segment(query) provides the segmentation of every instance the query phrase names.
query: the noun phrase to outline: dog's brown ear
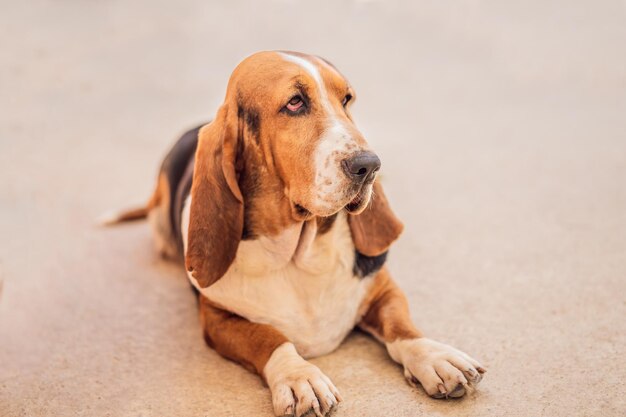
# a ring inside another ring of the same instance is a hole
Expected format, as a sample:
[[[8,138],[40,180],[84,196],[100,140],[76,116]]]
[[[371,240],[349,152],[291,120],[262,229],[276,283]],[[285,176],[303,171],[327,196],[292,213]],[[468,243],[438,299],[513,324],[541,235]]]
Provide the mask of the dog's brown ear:
[[[371,257],[380,255],[387,251],[392,243],[398,238],[403,229],[403,225],[393,212],[386,198],[381,185],[377,181],[373,185],[373,193],[370,205],[361,213],[357,215],[349,215],[348,219],[354,244],[357,251],[362,254]]]
[[[203,288],[208,287],[224,275],[234,260],[241,239],[243,227],[243,197],[238,185],[236,167],[239,144],[238,135],[237,115],[229,114],[228,106],[224,105],[219,111],[215,120],[202,128],[199,132],[191,194],[191,205],[185,261],[187,269]]]

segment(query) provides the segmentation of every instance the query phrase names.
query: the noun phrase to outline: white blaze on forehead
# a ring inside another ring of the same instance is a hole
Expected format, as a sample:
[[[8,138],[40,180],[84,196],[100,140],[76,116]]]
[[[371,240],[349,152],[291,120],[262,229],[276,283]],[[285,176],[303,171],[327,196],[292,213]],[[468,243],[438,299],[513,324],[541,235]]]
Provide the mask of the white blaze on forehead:
[[[322,105],[324,110],[328,112],[330,117],[331,107],[328,101],[328,97],[325,86],[320,73],[318,69],[314,64],[307,60],[303,58],[296,56],[284,53],[279,53],[283,58],[298,65],[311,75],[316,82],[320,95]]]
[[[318,69],[314,64],[304,58],[284,53],[280,53],[283,58],[298,65],[306,71],[316,82],[320,98],[320,103],[326,114],[326,124],[314,156],[315,174],[315,199],[320,207],[331,208],[334,204],[338,194],[341,194],[340,190],[343,177],[340,161],[332,160],[338,155],[346,154],[355,143],[342,121],[336,115],[330,103],[324,82]]]

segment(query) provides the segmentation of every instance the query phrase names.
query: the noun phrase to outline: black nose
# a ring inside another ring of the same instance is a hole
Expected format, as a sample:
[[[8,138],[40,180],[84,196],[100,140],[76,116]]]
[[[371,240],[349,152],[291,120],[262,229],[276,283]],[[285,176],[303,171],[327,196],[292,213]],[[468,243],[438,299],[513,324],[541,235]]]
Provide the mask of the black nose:
[[[363,182],[372,177],[375,172],[379,170],[381,163],[377,155],[369,151],[363,151],[355,154],[348,158],[343,160],[342,164],[344,171],[349,178],[356,182]]]

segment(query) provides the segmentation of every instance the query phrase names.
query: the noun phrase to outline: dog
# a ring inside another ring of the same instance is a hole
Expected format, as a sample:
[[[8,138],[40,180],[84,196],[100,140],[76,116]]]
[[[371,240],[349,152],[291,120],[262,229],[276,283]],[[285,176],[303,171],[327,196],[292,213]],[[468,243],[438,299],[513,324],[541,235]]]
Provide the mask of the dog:
[[[270,388],[275,415],[327,415],[343,400],[337,388],[321,370],[305,359],[332,352],[356,326],[384,343],[391,359],[403,366],[405,379],[412,385],[421,387],[433,398],[459,398],[481,381],[485,368],[466,353],[423,336],[411,321],[407,300],[385,267],[387,252],[404,227],[392,211],[377,177],[381,163],[351,119],[350,107],[356,97],[353,87],[331,63],[317,56],[293,52],[275,51],[257,53],[240,62],[230,77],[224,101],[212,122],[184,133],[163,161],[154,193],[145,207],[124,212],[107,219],[108,225],[147,217],[153,230],[157,250],[166,257],[183,260],[189,280],[198,294],[201,323],[206,343],[222,355],[259,374]]]

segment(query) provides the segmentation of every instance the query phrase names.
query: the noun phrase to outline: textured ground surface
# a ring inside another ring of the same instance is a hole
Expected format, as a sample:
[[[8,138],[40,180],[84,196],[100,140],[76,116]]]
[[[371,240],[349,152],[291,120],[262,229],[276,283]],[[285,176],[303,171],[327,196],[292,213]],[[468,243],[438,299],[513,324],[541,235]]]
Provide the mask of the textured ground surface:
[[[149,194],[160,157],[181,130],[211,116],[222,99],[228,75],[239,59],[259,49],[294,49],[321,54],[333,62],[350,78],[360,97],[353,111],[359,125],[382,158],[386,191],[407,228],[391,255],[390,268],[410,299],[414,318],[428,335],[454,345],[481,359],[490,369],[478,393],[460,401],[434,401],[409,386],[378,344],[361,334],[353,334],[336,352],[313,361],[333,379],[345,398],[336,416],[626,416],[626,121],[626,7],[624,1],[404,1],[312,2],[303,8],[294,2],[118,1],[79,2],[65,1],[2,2],[0,11],[0,272],[4,289],[0,303],[0,416],[271,416],[270,396],[258,378],[206,348],[201,338],[194,301],[181,269],[156,258],[145,223],[105,230],[94,228],[92,220],[103,211],[144,201]]]

